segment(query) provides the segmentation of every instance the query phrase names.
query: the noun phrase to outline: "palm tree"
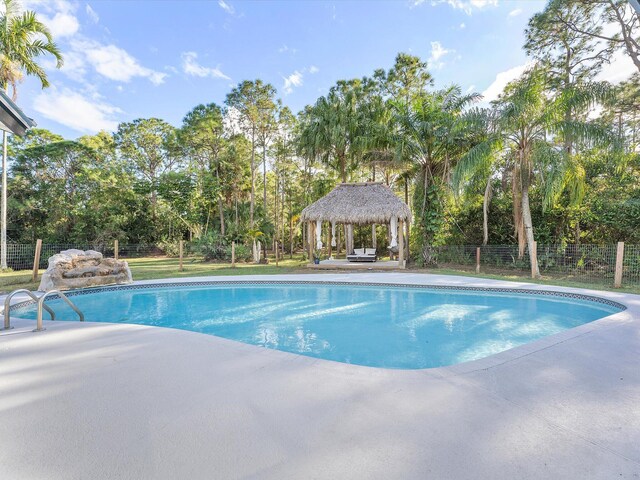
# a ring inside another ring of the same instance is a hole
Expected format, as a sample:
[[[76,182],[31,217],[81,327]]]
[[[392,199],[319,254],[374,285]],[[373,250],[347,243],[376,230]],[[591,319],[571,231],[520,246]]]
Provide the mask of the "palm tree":
[[[310,160],[320,159],[323,163],[338,173],[342,182],[346,182],[349,172],[355,165],[355,156],[357,148],[359,125],[357,111],[357,94],[356,89],[345,84],[332,88],[327,97],[320,97],[316,104],[306,110],[301,117],[301,128],[298,140],[300,153],[306,158]]]
[[[612,137],[600,126],[580,120],[567,120],[566,110],[583,111],[608,95],[606,87],[601,84],[584,84],[580,89],[575,88],[552,97],[548,94],[545,70],[535,67],[518,80],[508,85],[500,99],[495,103],[495,111],[484,115],[493,116],[494,128],[487,130],[484,140],[469,150],[459,162],[453,174],[454,189],[458,187],[475,172],[498,160],[505,160],[512,182],[514,227],[521,257],[525,246],[532,252],[535,241],[530,208],[530,190],[536,179],[543,193],[545,207],[553,206],[562,192],[568,191],[571,202],[575,204],[581,201],[584,189],[584,171],[575,158],[564,147],[564,140],[568,138],[572,141],[595,142],[610,141]],[[533,274],[540,277],[538,266],[531,257]]]
[[[35,76],[40,80],[42,88],[47,88],[49,84],[46,72],[36,61],[37,57],[48,54],[53,55],[57,62],[56,67],[60,68],[63,62],[62,57],[47,27],[36,18],[35,12],[31,11],[21,12],[20,5],[16,0],[1,0],[4,11],[0,19],[0,85],[6,92],[11,85],[13,101],[17,98],[17,86],[22,80],[25,74]],[[0,269],[7,269],[7,240],[6,236],[7,220],[7,134],[4,130],[3,135],[2,185]]]
[[[394,103],[394,119],[397,129],[393,135],[392,142],[395,146],[397,160],[407,162],[409,166],[405,174],[413,179],[415,185],[413,206],[416,218],[415,225],[418,231],[418,237],[422,243],[422,255],[425,263],[431,263],[431,248],[443,221],[445,196],[452,169],[462,155],[469,143],[469,136],[464,118],[463,109],[478,98],[478,94],[462,94],[459,86],[452,86],[445,89],[420,95],[408,104],[404,102]]]

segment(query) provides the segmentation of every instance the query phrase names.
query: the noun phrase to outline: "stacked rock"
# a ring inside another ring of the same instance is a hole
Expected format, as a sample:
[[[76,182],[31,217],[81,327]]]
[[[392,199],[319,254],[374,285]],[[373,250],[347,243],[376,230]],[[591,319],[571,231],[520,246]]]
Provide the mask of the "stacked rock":
[[[84,251],[75,249],[69,249],[61,252],[49,258],[47,271],[43,274],[39,289],[40,291],[65,290],[104,285],[132,283],[132,275],[127,261],[106,258],[99,252],[91,250]]]

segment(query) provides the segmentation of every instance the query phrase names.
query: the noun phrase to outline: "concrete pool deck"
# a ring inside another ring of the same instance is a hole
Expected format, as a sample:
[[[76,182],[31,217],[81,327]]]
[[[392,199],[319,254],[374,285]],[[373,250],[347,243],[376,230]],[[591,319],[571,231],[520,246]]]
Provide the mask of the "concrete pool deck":
[[[424,370],[391,370],[354,366],[261,348],[194,332],[135,325],[45,321],[46,331],[33,334],[34,321],[12,319],[13,330],[0,332],[0,478],[4,480],[43,479],[451,479],[640,479],[640,296],[473,278],[402,272],[192,278],[180,281],[269,280],[342,281],[519,288],[584,293],[614,300],[629,307],[623,312],[475,362]]]

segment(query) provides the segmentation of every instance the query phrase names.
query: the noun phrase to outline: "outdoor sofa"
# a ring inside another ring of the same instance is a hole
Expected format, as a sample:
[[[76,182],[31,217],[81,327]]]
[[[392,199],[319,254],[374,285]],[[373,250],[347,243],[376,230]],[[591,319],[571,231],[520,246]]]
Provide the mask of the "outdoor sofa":
[[[346,256],[349,262],[376,262],[377,258],[376,249],[374,248],[363,248],[359,249],[354,249],[354,253]]]

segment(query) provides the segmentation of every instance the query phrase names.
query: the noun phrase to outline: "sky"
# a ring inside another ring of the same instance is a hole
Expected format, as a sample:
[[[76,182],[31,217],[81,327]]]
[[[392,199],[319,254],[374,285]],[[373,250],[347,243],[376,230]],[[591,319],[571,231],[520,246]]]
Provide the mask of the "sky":
[[[28,77],[19,88],[17,104],[42,127],[71,139],[102,130],[115,131],[119,122],[157,116],[178,127],[186,113],[198,104],[214,102],[222,106],[228,92],[241,81],[259,78],[275,86],[283,103],[296,113],[325,93],[338,80],[371,75],[376,68],[390,69],[398,52],[410,53],[427,61],[438,88],[457,83],[463,90],[483,93],[485,103],[497,97],[503,86],[523,72],[529,62],[522,48],[527,19],[544,8],[545,1],[473,0],[321,1],[255,1],[209,0],[192,1],[22,0],[25,8],[35,10],[43,22],[49,27],[64,56],[64,66],[58,70],[51,59],[41,59],[52,85],[43,91],[37,80]],[[630,75],[633,66],[622,56],[606,68],[601,77],[618,81]]]

